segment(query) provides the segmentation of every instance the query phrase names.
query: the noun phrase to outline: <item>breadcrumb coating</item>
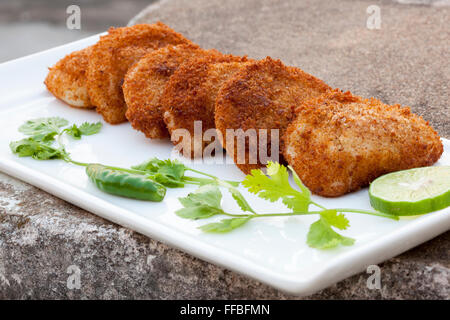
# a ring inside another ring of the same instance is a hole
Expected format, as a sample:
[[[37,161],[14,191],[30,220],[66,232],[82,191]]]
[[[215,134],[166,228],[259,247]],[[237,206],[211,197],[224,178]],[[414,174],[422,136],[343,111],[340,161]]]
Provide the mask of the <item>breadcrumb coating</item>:
[[[127,105],[126,117],[131,123],[134,129],[138,130],[144,133],[148,138],[161,139],[169,137],[169,134],[163,119],[163,114],[161,104],[161,97],[169,79],[182,63],[192,58],[211,55],[222,55],[216,50],[203,50],[199,46],[192,44],[187,45],[167,46],[159,49],[148,54],[141,59],[129,69],[125,77],[123,88],[124,97]]]
[[[411,112],[409,108],[398,105],[387,105],[376,99],[364,99],[349,93],[335,90],[321,97],[306,102],[297,109],[297,117],[289,126],[284,137],[286,146],[284,156],[308,188],[315,194],[330,197],[339,196],[366,186],[377,177],[390,172],[431,165],[439,159],[443,151],[443,146],[437,133],[423,118]]]
[[[57,62],[53,67],[49,68],[49,72],[44,82],[50,92],[56,97],[73,107],[84,108],[92,108],[93,106],[90,100],[87,89],[87,84],[86,72],[88,64],[89,55],[91,51],[91,47],[88,47],[65,56],[65,57]]]
[[[115,28],[110,28],[107,35],[101,37],[99,41],[93,47],[90,55],[87,76],[87,85],[90,98],[92,102],[97,108],[97,112],[103,116],[104,120],[112,124],[116,124],[126,121],[125,113],[126,111],[126,106],[123,95],[122,88],[124,77],[129,68],[141,58],[145,55],[159,48],[164,47],[170,44],[174,45],[181,44],[190,44],[191,42],[180,34],[160,22],[153,24],[141,24],[129,27]]]
[[[332,89],[322,81],[304,72],[298,68],[285,66],[281,61],[267,57],[266,59],[249,64],[236,73],[230,80],[223,85],[217,97],[215,109],[215,127],[220,131],[223,138],[222,144],[226,150],[233,158],[236,164],[244,173],[249,174],[251,170],[262,167],[265,163],[265,159],[260,159],[260,140],[262,147],[267,148],[267,155],[273,159],[278,158],[278,153],[272,156],[272,146],[278,145],[280,153],[284,147],[281,138],[288,125],[294,118],[294,109],[303,102]],[[240,129],[248,133],[252,129],[257,130],[256,134],[258,142],[249,140],[239,146],[244,154],[242,159],[238,152],[239,138],[235,135],[227,137],[227,129]],[[271,134],[271,129],[277,129],[279,134],[278,141],[272,141]],[[267,143],[264,143],[263,137],[260,133],[259,129],[268,129],[267,138]],[[256,156],[252,162],[251,154]]]
[[[187,157],[202,157],[203,149],[211,142],[202,140],[203,133],[209,129],[215,129],[214,115],[216,96],[223,83],[249,61],[246,57],[241,57],[230,55],[216,55],[205,57],[191,59],[182,65],[172,76],[169,80],[163,94],[162,100],[162,104],[164,112],[164,120],[170,133],[172,138],[172,142],[176,145],[183,143],[182,150],[183,155]],[[188,131],[191,138],[190,141],[185,141],[173,133],[178,129],[183,129]],[[201,121],[202,130],[199,135],[194,136],[194,121]]]

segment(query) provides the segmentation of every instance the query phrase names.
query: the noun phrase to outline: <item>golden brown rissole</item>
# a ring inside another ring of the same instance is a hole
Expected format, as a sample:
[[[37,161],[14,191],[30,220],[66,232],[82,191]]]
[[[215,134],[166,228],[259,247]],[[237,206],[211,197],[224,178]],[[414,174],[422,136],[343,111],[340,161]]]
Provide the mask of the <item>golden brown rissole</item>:
[[[411,112],[409,108],[398,105],[387,105],[376,99],[363,99],[348,92],[343,93],[337,89],[321,97],[309,101],[298,108],[296,118],[289,126],[284,137],[285,145],[284,156],[305,184],[313,193],[330,197],[339,196],[366,186],[378,176],[394,171],[431,165],[438,160],[443,151],[443,146],[437,133],[425,120]]]
[[[127,109],[126,116],[132,125],[134,129],[141,131],[149,138],[160,139],[170,137],[163,119],[163,113],[161,103],[161,98],[167,83],[169,79],[181,64],[192,58],[214,55],[218,56],[222,55],[216,50],[204,50],[193,44],[187,45],[167,46],[154,51],[148,54],[141,59],[129,69],[125,77],[123,88],[124,97],[127,105]]]
[[[204,147],[210,143],[202,138],[203,133],[209,129],[215,129],[214,116],[216,96],[223,83],[243,66],[249,60],[245,57],[241,57],[230,55],[216,55],[192,59],[183,64],[172,76],[169,80],[164,91],[162,99],[162,105],[164,113],[164,120],[171,135],[173,144],[177,145],[183,142],[182,150],[184,156],[191,157],[201,157]],[[177,129],[187,130],[191,139],[187,141],[180,139],[174,134]],[[201,135],[194,136],[194,125],[195,121],[201,121]]]
[[[236,73],[221,89],[217,97],[215,109],[215,127],[220,131],[223,138],[222,144],[226,150],[233,158],[236,164],[244,173],[249,174],[251,170],[259,168],[265,164],[260,161],[265,159],[256,159],[255,163],[251,163],[250,151],[253,146],[259,158],[259,147],[255,146],[248,140],[242,148],[245,157],[240,159],[238,150],[239,140],[235,135],[227,137],[227,129],[240,129],[248,133],[252,129],[257,130],[258,139],[262,138],[259,134],[259,129],[267,129],[267,152],[270,157],[273,145],[278,142],[280,153],[283,149],[283,143],[281,138],[289,123],[294,119],[294,108],[301,103],[332,89],[322,81],[304,72],[298,68],[285,66],[280,60],[274,60],[268,57],[266,59],[249,64]],[[271,129],[279,130],[279,141],[271,141]]]
[[[97,112],[99,112],[108,123],[115,124],[120,123],[125,121],[126,104],[123,97],[122,86],[125,75],[129,68],[141,58],[148,53],[167,45],[190,44],[191,42],[180,34],[174,31],[162,23],[159,22],[154,24],[142,24],[129,27],[117,28],[110,28],[107,35],[101,37],[99,41],[93,46],[89,58],[89,62],[87,76],[87,85],[90,98],[92,102],[97,108]]]
[[[87,89],[87,80],[86,73],[91,46],[67,55],[56,63],[53,67],[49,68],[49,72],[44,82],[49,91],[56,97],[73,107],[84,108],[92,108],[93,106],[90,100]]]

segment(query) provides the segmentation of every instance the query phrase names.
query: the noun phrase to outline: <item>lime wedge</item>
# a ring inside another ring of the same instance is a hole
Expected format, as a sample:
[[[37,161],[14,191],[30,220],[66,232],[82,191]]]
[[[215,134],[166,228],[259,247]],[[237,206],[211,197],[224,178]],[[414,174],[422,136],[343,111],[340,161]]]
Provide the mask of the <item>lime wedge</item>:
[[[370,202],[373,208],[379,211],[396,215],[403,216],[423,214],[439,210],[450,206],[450,166],[436,166],[432,167],[425,167],[395,172],[381,176],[373,181],[370,186],[369,191]]]

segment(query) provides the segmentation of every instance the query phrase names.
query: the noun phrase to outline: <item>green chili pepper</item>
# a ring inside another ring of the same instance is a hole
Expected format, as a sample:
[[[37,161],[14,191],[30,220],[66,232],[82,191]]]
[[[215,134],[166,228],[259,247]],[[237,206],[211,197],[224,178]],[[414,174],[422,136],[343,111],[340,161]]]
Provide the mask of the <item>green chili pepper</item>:
[[[89,164],[86,168],[86,172],[91,181],[101,190],[108,193],[129,198],[151,201],[162,201],[165,196],[166,188],[162,185],[142,175],[136,174],[110,169],[100,164]]]

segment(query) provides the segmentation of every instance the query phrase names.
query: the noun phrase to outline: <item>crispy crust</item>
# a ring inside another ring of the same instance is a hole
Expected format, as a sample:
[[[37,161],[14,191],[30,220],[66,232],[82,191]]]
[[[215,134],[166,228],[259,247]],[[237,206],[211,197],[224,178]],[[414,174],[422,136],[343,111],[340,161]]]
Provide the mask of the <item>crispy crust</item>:
[[[388,172],[430,165],[436,162],[443,152],[443,146],[437,133],[425,120],[411,112],[409,108],[398,105],[387,105],[373,98],[365,99],[353,95],[349,92],[343,93],[337,90],[299,106],[297,118],[289,126],[284,137],[286,145],[284,156],[305,184],[312,192],[324,196],[333,197],[357,190],[368,185],[372,180]]]
[[[168,45],[187,44],[191,42],[162,23],[159,22],[154,24],[142,24],[129,27],[117,28],[110,28],[108,34],[101,37],[99,41],[95,44],[89,57],[89,62],[87,76],[87,83],[89,95],[93,104],[97,107],[97,112],[99,112],[108,123],[115,124],[126,121],[125,113],[126,107],[122,90],[122,85],[124,77],[129,68],[143,56],[157,49]]]
[[[191,147],[182,147],[184,155],[188,157],[201,157],[203,149],[209,144],[199,137],[198,142],[194,143],[194,121],[201,121],[202,125],[202,134],[209,129],[215,128],[214,119],[215,100],[218,92],[223,83],[244,65],[249,60],[245,57],[241,57],[230,55],[219,55],[215,54],[207,57],[195,58],[188,61],[181,66],[171,77],[164,91],[162,99],[162,104],[164,112],[164,120],[172,137],[172,142],[177,145],[183,142],[183,139],[177,137],[174,133],[178,129],[183,129],[188,131],[191,137]]]
[[[217,50],[204,50],[196,45],[186,45],[170,46],[170,45],[151,52],[145,56],[129,69],[125,77],[123,88],[124,95],[127,106],[126,118],[131,122],[134,129],[141,131],[149,138],[156,138],[160,139],[169,137],[169,133],[163,120],[163,114],[160,100],[165,87],[169,79],[182,63],[191,58],[210,55],[221,55]]]
[[[86,71],[88,64],[88,58],[91,50],[91,46],[82,50],[73,52],[57,62],[53,67],[49,68],[49,72],[44,82],[50,92],[56,97],[73,107],[84,108],[89,108],[93,107],[88,95],[86,83]]]
[[[222,144],[240,169],[247,174],[253,169],[261,168],[263,164],[259,159],[254,163],[249,157],[249,149],[253,148],[259,151],[253,143],[246,142],[243,149],[245,158],[238,161],[238,155],[237,149],[238,139],[234,137],[227,139],[226,129],[241,129],[245,131],[253,129],[279,129],[279,139],[282,136],[289,123],[294,119],[294,108],[304,101],[322,94],[331,88],[322,81],[308,74],[297,68],[285,66],[280,60],[274,60],[269,57],[265,59],[250,64],[234,75],[221,89],[217,97],[215,109],[215,127],[220,131],[223,138]],[[274,157],[271,153],[271,131],[267,132],[267,155]],[[283,144],[280,140],[280,153],[283,149]],[[256,132],[258,139],[265,137]]]

